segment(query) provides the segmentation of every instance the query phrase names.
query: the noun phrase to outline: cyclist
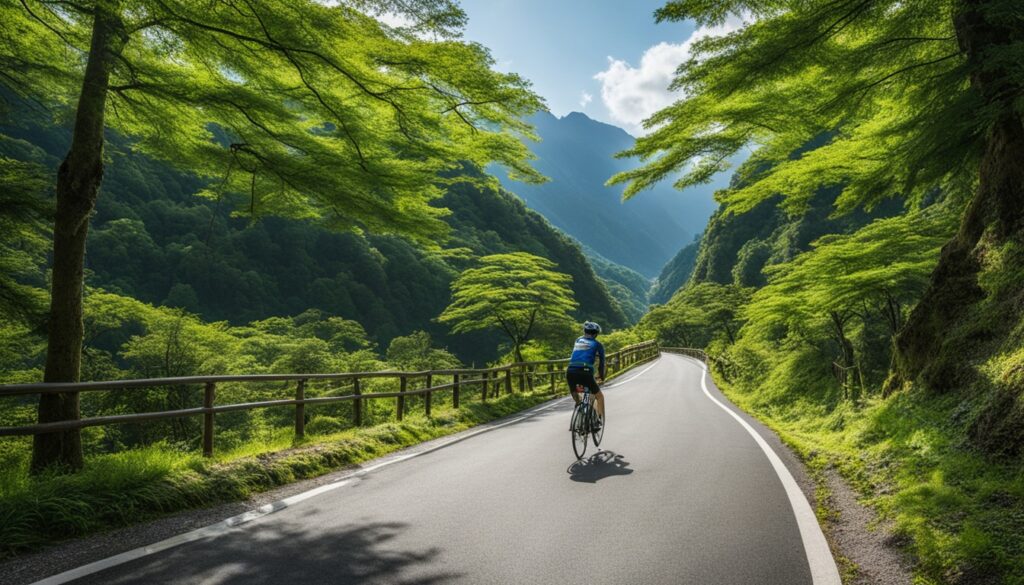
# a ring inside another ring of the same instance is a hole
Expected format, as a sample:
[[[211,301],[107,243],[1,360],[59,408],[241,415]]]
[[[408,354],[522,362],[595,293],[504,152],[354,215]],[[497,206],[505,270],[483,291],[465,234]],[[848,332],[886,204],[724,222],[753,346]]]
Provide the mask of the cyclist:
[[[593,430],[598,430],[604,418],[604,397],[598,384],[602,382],[605,375],[606,364],[604,347],[596,338],[601,331],[601,327],[595,322],[588,321],[583,324],[583,336],[578,338],[575,342],[566,372],[566,379],[569,386],[571,395],[576,403],[580,403],[581,397],[575,388],[579,385],[589,388],[594,397],[599,420]]]

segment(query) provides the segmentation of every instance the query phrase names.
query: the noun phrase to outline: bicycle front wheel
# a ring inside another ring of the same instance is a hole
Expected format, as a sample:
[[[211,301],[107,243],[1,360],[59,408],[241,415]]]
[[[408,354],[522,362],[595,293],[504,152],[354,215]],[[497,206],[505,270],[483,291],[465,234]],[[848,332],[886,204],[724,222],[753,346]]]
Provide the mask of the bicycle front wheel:
[[[585,453],[587,446],[587,435],[588,425],[584,414],[581,407],[577,405],[573,412],[570,431],[571,430],[573,449],[578,460],[582,458]]]

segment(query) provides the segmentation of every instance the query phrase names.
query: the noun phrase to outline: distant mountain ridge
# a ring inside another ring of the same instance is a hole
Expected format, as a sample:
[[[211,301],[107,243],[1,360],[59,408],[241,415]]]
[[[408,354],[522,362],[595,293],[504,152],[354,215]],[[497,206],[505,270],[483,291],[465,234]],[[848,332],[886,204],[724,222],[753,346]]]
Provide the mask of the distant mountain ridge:
[[[665,264],[690,242],[695,234],[701,232],[716,207],[712,195],[715,190],[727,185],[727,177],[681,194],[668,183],[659,185],[627,202],[621,202],[623,186],[606,187],[603,183],[615,173],[635,167],[637,161],[614,158],[615,154],[632,146],[635,139],[621,128],[594,120],[577,111],[560,118],[543,111],[528,119],[543,141],[528,144],[538,157],[534,166],[552,180],[542,185],[527,185],[501,178],[504,187],[520,196],[529,207],[542,214],[554,225],[606,258],[651,278],[658,276]]]

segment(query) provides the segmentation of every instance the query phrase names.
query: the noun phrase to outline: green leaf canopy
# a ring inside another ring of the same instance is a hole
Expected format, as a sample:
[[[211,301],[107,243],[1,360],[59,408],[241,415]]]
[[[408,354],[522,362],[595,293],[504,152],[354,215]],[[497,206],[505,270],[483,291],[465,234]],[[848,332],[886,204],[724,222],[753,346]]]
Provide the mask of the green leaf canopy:
[[[987,131],[1010,112],[1024,112],[1024,100],[1010,98],[1024,81],[1024,45],[1018,35],[1024,9],[1018,0],[992,0],[970,3],[953,0],[887,1],[840,0],[831,2],[787,2],[672,0],[655,14],[659,20],[693,19],[707,27],[744,22],[739,28],[694,42],[692,58],[680,67],[673,86],[683,97],[644,122],[652,132],[638,139],[634,148],[621,155],[642,157],[644,165],[611,178],[612,183],[628,183],[627,198],[682,170],[675,186],[682,188],[705,181],[726,167],[730,156],[751,145],[758,147],[738,176],[741,186],[722,194],[723,200],[733,211],[743,212],[776,193],[784,195],[791,206],[799,207],[821,186],[838,185],[844,188],[836,207],[847,210],[898,194],[918,202],[936,187],[965,198],[971,195]],[[1017,26],[1018,38],[992,38],[987,46],[963,46],[971,32],[962,21],[973,18],[987,21],[985,26]],[[824,147],[792,155],[826,131]],[[971,79],[982,74],[989,77],[991,96]]]
[[[491,70],[494,62],[485,47],[456,38],[465,15],[449,1],[323,3],[312,0],[215,2],[184,0],[138,0],[82,2],[24,1],[0,5],[0,60],[5,85],[47,106],[74,105],[81,85],[95,13],[100,11],[112,17],[123,45],[113,61],[105,117],[109,126],[135,139],[135,147],[215,181],[205,195],[216,198],[228,191],[246,196],[240,208],[248,213],[317,219],[339,228],[406,235],[431,246],[445,233],[444,210],[427,204],[442,194],[442,175],[460,170],[465,162],[481,166],[498,161],[520,178],[536,181],[543,179],[526,162],[532,157],[519,138],[533,134],[520,119],[544,106],[520,76]],[[388,27],[366,13],[393,10],[411,21],[409,28]]]

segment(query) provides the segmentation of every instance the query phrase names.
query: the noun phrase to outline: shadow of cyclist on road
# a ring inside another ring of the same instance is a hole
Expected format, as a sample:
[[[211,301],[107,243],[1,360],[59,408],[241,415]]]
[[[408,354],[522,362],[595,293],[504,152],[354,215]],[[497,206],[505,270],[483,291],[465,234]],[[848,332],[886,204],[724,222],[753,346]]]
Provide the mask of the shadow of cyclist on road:
[[[629,462],[625,460],[623,456],[611,451],[600,451],[588,458],[574,462],[567,470],[570,475],[570,480],[588,483],[595,483],[599,480],[607,477],[632,474],[634,470],[629,468]]]

